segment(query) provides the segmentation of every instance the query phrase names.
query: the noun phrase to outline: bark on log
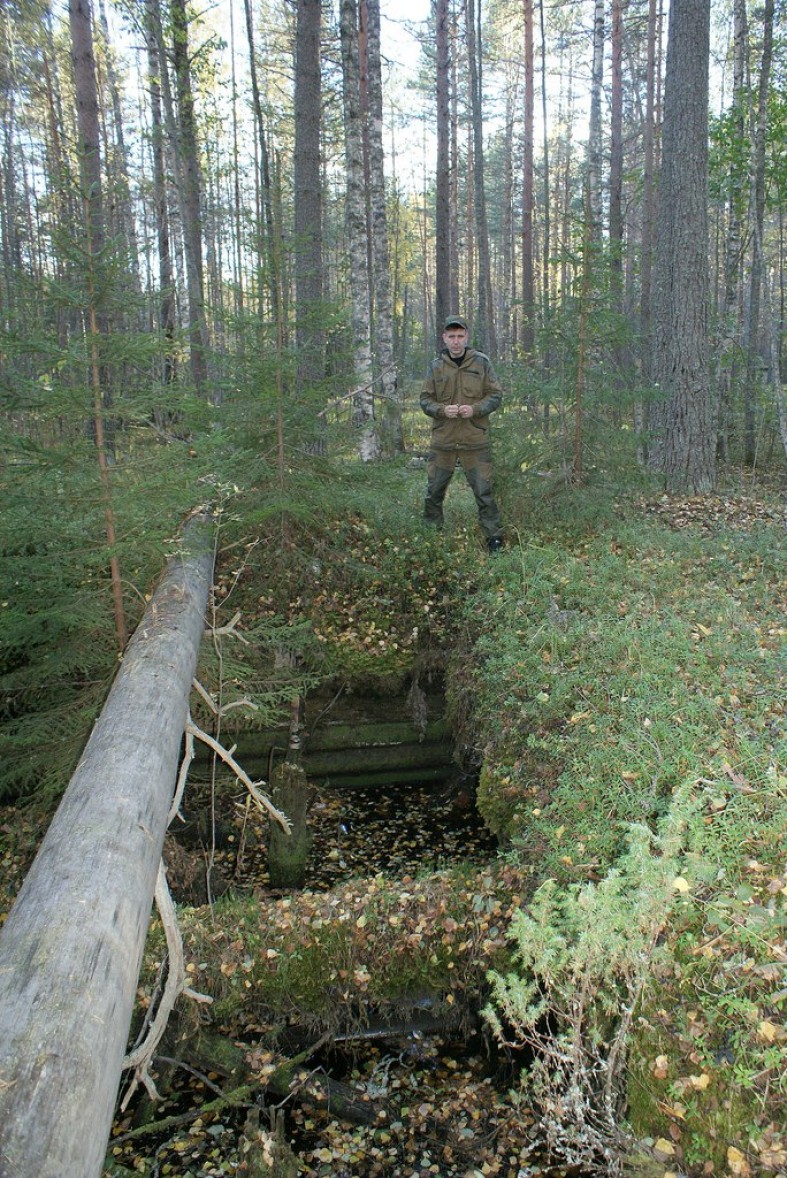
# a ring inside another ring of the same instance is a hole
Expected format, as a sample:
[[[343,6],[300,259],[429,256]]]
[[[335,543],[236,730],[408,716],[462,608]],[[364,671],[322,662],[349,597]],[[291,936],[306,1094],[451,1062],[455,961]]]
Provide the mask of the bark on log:
[[[108,699],[0,936],[0,1174],[5,1178],[92,1178],[101,1175],[134,1004],[136,986],[168,816],[212,573],[211,529],[207,521],[194,521],[184,538],[185,556],[173,559],[127,649]]]

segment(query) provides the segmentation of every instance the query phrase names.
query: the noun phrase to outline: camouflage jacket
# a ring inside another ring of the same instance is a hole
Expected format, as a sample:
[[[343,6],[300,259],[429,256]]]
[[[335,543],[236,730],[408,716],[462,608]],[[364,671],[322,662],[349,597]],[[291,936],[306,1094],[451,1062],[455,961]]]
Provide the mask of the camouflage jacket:
[[[484,353],[468,348],[460,365],[453,362],[446,348],[434,361],[424,382],[420,398],[421,409],[432,419],[431,448],[436,449],[479,449],[488,446],[489,415],[502,404],[502,389],[490,360]],[[446,418],[444,410],[447,404],[469,404],[473,406],[473,416],[469,418]]]

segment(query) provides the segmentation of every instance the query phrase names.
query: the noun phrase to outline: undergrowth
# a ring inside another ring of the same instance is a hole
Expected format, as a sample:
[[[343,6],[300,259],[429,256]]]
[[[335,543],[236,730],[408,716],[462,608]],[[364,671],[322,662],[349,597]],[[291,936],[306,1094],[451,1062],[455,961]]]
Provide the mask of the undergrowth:
[[[787,1035],[785,1024],[787,765],[785,709],[783,521],[746,505],[747,527],[730,526],[728,506],[674,502],[673,513],[623,512],[617,525],[557,543],[535,535],[496,565],[467,612],[476,636],[470,654],[456,657],[451,678],[451,707],[467,733],[475,733],[481,772],[478,807],[515,859],[536,865],[547,890],[513,923],[520,968],[497,992],[500,1009],[537,1041],[541,1054],[532,1077],[557,1151],[608,1166],[614,1143],[599,1130],[605,1083],[614,1080],[615,1114],[605,1125],[649,1137],[651,1161],[689,1173],[776,1173],[787,1165],[787,1143],[782,1133]],[[631,877],[631,829],[659,834],[681,796],[689,799],[679,863],[662,862],[666,877],[680,879],[679,904],[663,902],[658,951],[641,955],[649,975],[632,1011],[628,973],[637,941],[635,907],[659,902],[659,889]],[[611,1077],[608,1060],[624,1028],[627,1069]],[[582,950],[589,938],[607,949],[601,973]]]
[[[272,493],[273,479],[249,449],[252,478],[228,495],[220,537],[215,619],[222,626],[239,611],[240,645],[206,650],[201,671],[208,686],[276,708],[300,686],[327,680],[399,679],[448,665],[448,700],[460,761],[479,766],[478,809],[507,852],[498,869],[550,881],[530,908],[485,895],[486,883],[456,884],[441,910],[427,882],[388,889],[362,880],[333,909],[281,903],[264,926],[254,902],[185,923],[196,989],[205,962],[218,1011],[229,1015],[250,998],[332,1026],[349,1001],[388,1001],[395,992],[439,991],[445,999],[480,985],[489,966],[499,969],[498,1008],[532,1036],[545,1061],[571,1038],[576,1054],[533,1075],[555,1151],[608,1160],[638,1136],[664,1172],[774,1174],[787,1169],[787,1144],[781,1130],[785,1076],[787,759],[784,644],[787,597],[783,520],[745,500],[746,526],[736,525],[734,496],[698,501],[621,497],[598,470],[592,504],[550,480],[538,501],[525,493],[541,476],[509,465],[504,493],[509,542],[503,555],[489,560],[480,544],[470,493],[455,479],[443,535],[424,531],[419,518],[425,475],[400,463],[361,470],[316,462],[293,472],[289,492]],[[29,625],[39,599],[68,574],[47,569],[46,527],[36,518],[24,553],[10,533],[4,538],[5,579],[15,590],[5,623],[21,645],[4,663],[6,737],[18,719],[44,717],[61,684],[67,705],[78,698],[95,707],[111,671],[110,645],[44,682],[38,673],[56,642],[65,656],[91,635],[91,605],[103,595],[103,553],[79,565],[67,591],[73,610],[61,629],[55,610],[43,615],[44,630]],[[33,786],[52,752],[31,742],[36,758],[10,788]],[[582,1142],[560,1133],[569,1107],[590,1126]],[[514,974],[500,967],[510,943],[520,952]],[[662,841],[680,813],[680,848]],[[23,585],[13,583],[21,555],[31,574]],[[136,558],[142,584],[151,560],[147,549]],[[391,955],[384,933],[412,949]]]

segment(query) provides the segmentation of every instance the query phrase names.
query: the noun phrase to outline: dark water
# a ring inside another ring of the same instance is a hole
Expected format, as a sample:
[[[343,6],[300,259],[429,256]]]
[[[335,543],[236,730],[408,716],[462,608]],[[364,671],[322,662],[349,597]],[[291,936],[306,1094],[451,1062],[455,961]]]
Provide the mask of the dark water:
[[[443,786],[407,786],[386,790],[322,791],[309,814],[316,840],[311,854],[310,887],[328,889],[342,880],[353,876],[382,873],[393,876],[440,869],[458,862],[478,862],[493,858],[497,849],[496,841],[485,828],[475,808],[471,791],[450,791]]]

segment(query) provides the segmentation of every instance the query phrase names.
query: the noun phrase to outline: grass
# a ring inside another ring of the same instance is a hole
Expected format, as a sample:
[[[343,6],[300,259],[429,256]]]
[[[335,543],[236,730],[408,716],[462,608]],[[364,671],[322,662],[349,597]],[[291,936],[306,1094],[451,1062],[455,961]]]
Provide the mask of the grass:
[[[627,505],[614,525],[579,529],[575,518],[534,534],[496,566],[467,611],[476,641],[454,662],[454,711],[476,736],[482,770],[479,802],[483,814],[518,860],[537,865],[539,878],[556,880],[566,893],[596,895],[619,870],[631,829],[642,823],[655,834],[681,797],[690,801],[678,863],[680,891],[666,912],[659,953],[627,1044],[630,1070],[626,1096],[634,1132],[657,1140],[656,1159],[689,1172],[773,1173],[787,1162],[782,1125],[787,1044],[785,975],[787,784],[785,613],[787,584],[782,513],[771,504],[733,495],[698,501],[647,499]],[[545,939],[544,956],[527,967],[539,977],[564,935],[556,922]],[[609,941],[609,953],[624,970],[627,950]],[[556,1007],[546,1012],[560,1029],[568,1016]],[[567,972],[581,944],[569,942]]]

